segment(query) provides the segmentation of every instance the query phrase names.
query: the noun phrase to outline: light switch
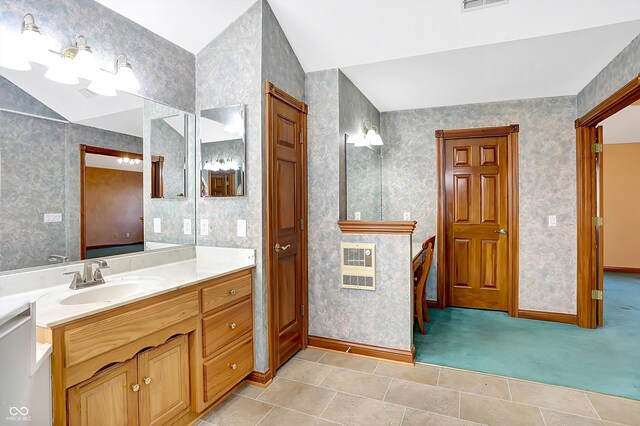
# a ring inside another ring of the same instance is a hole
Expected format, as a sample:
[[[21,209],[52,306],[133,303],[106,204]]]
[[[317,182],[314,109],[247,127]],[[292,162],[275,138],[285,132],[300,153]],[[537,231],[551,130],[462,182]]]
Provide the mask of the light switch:
[[[183,224],[183,231],[185,235],[189,235],[192,233],[191,226],[191,219],[184,219]]]
[[[238,220],[237,221],[237,237],[246,238],[247,232],[246,224],[246,220],[240,219]]]
[[[355,216],[355,220],[361,220],[361,212],[357,211],[354,216]]]
[[[208,219],[201,219],[200,222],[200,235],[204,236],[209,235],[209,224]]]
[[[411,218],[410,212],[404,212],[403,215],[403,219],[404,221],[408,221],[412,219]]]
[[[47,214],[44,214],[44,223],[49,223],[62,222],[62,213],[51,213]]]
[[[153,221],[153,232],[156,233],[161,233],[161,218],[154,218]]]
[[[548,225],[549,227],[553,227],[557,226],[557,216],[555,215],[549,215],[548,218]]]

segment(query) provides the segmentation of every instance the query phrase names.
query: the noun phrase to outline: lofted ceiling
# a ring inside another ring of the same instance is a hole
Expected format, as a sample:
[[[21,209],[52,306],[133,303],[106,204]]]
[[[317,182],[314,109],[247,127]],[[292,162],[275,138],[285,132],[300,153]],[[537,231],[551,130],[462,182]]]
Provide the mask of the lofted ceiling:
[[[575,95],[583,87],[640,32],[640,0],[510,0],[508,4],[462,13],[461,0],[268,0],[306,73],[340,67],[381,111],[511,99],[566,95]],[[196,54],[253,4],[255,0],[155,0],[149,9],[150,0],[96,0],[108,7]]]

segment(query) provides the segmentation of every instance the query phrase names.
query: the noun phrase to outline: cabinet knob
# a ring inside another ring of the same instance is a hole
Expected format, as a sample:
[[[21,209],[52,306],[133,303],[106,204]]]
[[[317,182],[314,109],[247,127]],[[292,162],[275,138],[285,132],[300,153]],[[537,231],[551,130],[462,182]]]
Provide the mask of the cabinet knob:
[[[237,368],[237,364],[233,363],[235,364],[231,364],[230,367],[231,369],[236,370]]]
[[[138,392],[140,388],[140,385],[136,383],[137,384],[132,385],[132,389],[134,392]]]
[[[232,295],[236,295],[237,293],[238,292],[234,289],[233,289],[229,291],[229,294]]]
[[[145,379],[144,377],[144,382],[147,386],[148,385],[151,383],[152,379],[150,377],[146,377]]]
[[[236,323],[230,323],[229,326],[232,330],[235,330],[237,327]]]

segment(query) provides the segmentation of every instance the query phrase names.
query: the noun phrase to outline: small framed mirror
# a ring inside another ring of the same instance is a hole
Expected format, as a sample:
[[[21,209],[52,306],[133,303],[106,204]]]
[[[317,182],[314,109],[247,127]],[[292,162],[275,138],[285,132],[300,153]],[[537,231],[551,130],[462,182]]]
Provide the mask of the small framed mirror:
[[[170,115],[151,119],[150,126],[151,170],[151,198],[182,199],[187,197],[187,164],[188,124],[187,115],[183,111]]]
[[[199,145],[200,159],[200,187],[201,197],[208,198],[245,196],[245,105],[241,104],[202,110],[200,114],[200,141]]]
[[[345,186],[347,220],[382,221],[382,150],[380,146],[371,146],[348,143],[349,135],[345,135],[345,153],[346,187]]]

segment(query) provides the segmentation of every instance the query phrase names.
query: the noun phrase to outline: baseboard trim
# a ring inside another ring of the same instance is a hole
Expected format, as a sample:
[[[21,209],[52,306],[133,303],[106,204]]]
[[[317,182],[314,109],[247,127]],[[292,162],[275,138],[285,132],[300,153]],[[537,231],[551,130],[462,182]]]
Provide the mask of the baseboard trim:
[[[254,371],[247,376],[246,381],[250,382],[259,386],[264,387],[268,386],[273,378],[271,370],[267,370],[266,372],[262,372]]]
[[[604,272],[608,272],[627,273],[640,274],[640,268],[634,267],[624,267],[608,266],[604,266]]]
[[[410,350],[402,350],[363,344],[316,336],[309,336],[309,340],[308,345],[317,348],[341,352],[347,352],[351,354],[374,358],[387,360],[409,364],[414,364],[415,360],[415,347]]]
[[[524,310],[518,310],[518,318],[555,322],[577,325],[577,314],[572,314],[562,313],[542,311]]]

